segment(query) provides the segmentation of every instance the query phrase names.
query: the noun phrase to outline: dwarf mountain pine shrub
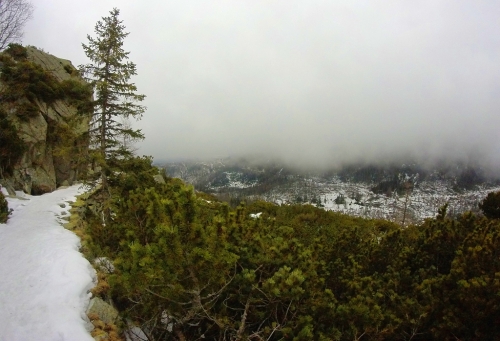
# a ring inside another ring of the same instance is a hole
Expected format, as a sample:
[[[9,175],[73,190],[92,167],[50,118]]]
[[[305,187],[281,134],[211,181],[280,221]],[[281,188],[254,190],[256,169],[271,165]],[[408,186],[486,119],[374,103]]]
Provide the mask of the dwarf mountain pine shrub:
[[[9,120],[5,111],[0,108],[0,176],[12,174],[13,168],[26,150],[26,145],[22,139],[18,135],[16,127]]]
[[[10,214],[11,211],[9,210],[7,200],[6,200],[4,195],[0,191],[0,223],[6,223]]]

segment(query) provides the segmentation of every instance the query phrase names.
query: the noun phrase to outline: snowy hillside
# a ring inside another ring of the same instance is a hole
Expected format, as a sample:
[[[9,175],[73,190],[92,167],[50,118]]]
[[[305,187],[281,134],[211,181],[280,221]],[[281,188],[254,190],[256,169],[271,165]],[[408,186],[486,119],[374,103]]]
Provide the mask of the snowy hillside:
[[[313,172],[302,172],[271,162],[256,164],[243,160],[221,159],[210,162],[184,162],[166,164],[165,167],[169,175],[180,178],[194,185],[196,189],[214,194],[220,198],[236,204],[245,199],[260,199],[281,204],[304,203],[312,204],[325,209],[368,218],[382,218],[405,223],[418,222],[435,215],[441,206],[448,203],[449,207],[448,212],[454,215],[470,210],[477,211],[479,202],[490,192],[500,190],[500,183],[497,178],[489,178],[484,175],[481,168],[463,164],[437,166],[433,169],[424,169],[414,164],[381,167],[371,166],[347,167],[333,171]]]
[[[434,217],[440,207],[448,203],[448,214],[455,215],[467,211],[478,211],[478,203],[486,197],[487,193],[500,190],[500,186],[484,185],[472,190],[468,190],[460,192],[454,191],[449,183],[440,181],[426,181],[419,184],[406,194],[394,191],[391,195],[379,194],[374,193],[368,184],[352,182],[345,182],[337,178],[328,180],[314,178],[301,181],[286,189],[278,187],[263,195],[263,199],[280,204],[286,204],[300,202],[309,203],[322,208],[355,216],[370,218],[381,218],[402,223],[404,214],[405,222],[420,222],[426,218]]]

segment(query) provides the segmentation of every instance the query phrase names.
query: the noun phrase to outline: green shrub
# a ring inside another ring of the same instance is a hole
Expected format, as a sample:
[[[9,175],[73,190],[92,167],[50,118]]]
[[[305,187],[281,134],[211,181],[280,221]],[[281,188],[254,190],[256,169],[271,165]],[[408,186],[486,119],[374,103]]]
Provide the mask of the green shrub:
[[[147,157],[123,161],[121,171],[110,172],[111,198],[101,205],[112,213],[105,225],[95,202],[88,206],[87,226],[90,248],[114,261],[115,272],[109,275],[110,296],[126,320],[133,321],[156,340],[191,339],[222,340],[227,335],[233,339],[300,340],[359,340],[362,335],[367,340],[497,340],[500,333],[500,282],[497,277],[500,272],[500,221],[467,213],[454,219],[446,218],[446,205],[439,210],[438,216],[417,226],[401,227],[388,221],[361,219],[319,209],[310,205],[278,205],[256,202],[233,209],[226,204],[204,200],[179,179],[167,179],[165,184],[157,184],[153,178],[158,172]],[[496,211],[498,195],[490,194],[485,202]],[[259,219],[250,218],[250,213],[262,212]],[[171,330],[164,331],[167,318]]]
[[[27,52],[26,48],[19,44],[11,43],[5,51],[7,53],[13,58],[18,61],[27,59]]]
[[[1,68],[0,79],[5,86],[2,93],[2,99],[4,102],[15,103],[27,99],[29,103],[25,103],[16,111],[19,118],[26,120],[38,113],[38,101],[44,102],[49,105],[53,104],[56,100],[67,100],[69,104],[75,106],[80,114],[84,114],[92,112],[92,87],[81,80],[75,79],[60,81],[50,72],[46,70],[41,66],[25,58],[21,58],[25,49],[20,45],[16,47],[13,45],[11,49],[0,55]],[[63,66],[67,72],[73,75],[78,75],[78,71],[70,65]]]
[[[4,63],[2,67],[1,80],[7,87],[4,92],[3,96],[6,101],[15,101],[24,96],[32,102],[38,99],[50,104],[56,100],[64,98],[64,93],[60,87],[56,78],[50,73],[46,71],[39,65],[27,60],[23,60],[16,63],[12,63],[5,57],[1,59]]]
[[[16,107],[16,116],[20,118],[20,119],[24,121],[28,121],[31,118],[35,117],[40,113],[40,109],[37,105],[27,101],[20,104]]]
[[[66,65],[64,65],[64,70],[70,75],[72,75],[74,69],[68,64]]]
[[[487,218],[494,219],[500,219],[500,191],[498,192],[492,192],[488,193],[487,197],[479,204],[479,206],[483,213]]]
[[[93,108],[92,97],[93,92],[92,87],[88,84],[76,79],[68,79],[60,82],[60,87],[65,96],[68,100],[70,104],[75,106],[80,114],[84,114],[88,113],[93,112]]]
[[[18,136],[16,127],[9,121],[5,112],[0,109],[0,171],[5,174],[12,174],[13,167],[18,161],[26,150],[27,148],[25,142]]]
[[[4,196],[2,192],[0,192],[0,223],[6,223],[8,219],[8,217],[11,212],[8,207],[8,203]]]

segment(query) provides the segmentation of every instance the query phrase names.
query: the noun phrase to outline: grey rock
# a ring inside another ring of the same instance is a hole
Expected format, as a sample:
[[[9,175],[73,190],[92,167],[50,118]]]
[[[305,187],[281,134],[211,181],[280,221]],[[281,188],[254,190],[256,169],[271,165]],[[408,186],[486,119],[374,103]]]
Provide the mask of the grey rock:
[[[98,297],[93,297],[90,301],[89,305],[87,309],[87,314],[96,314],[100,320],[107,324],[115,323],[118,316],[118,311],[111,305],[107,303]]]
[[[9,195],[10,196],[15,197],[16,195],[15,190],[12,184],[9,180],[3,179],[0,180],[0,185],[6,189]]]
[[[17,129],[19,137],[25,142],[27,149],[15,166],[10,180],[14,189],[21,190],[31,194],[41,194],[55,190],[58,186],[71,184],[86,170],[87,166],[84,161],[87,152],[88,140],[87,134],[89,127],[90,116],[79,115],[76,108],[70,101],[58,100],[50,104],[39,101],[35,101],[39,112],[25,119],[20,119],[16,112],[22,107],[16,105],[0,103],[7,114],[7,117]],[[32,47],[26,47],[29,60],[50,71],[53,76],[60,81],[71,79],[84,82],[76,73],[67,72],[75,69],[70,61],[56,57]],[[59,137],[49,136],[62,127],[72,132],[71,142],[67,137]],[[28,101],[25,97],[18,100],[19,104]],[[0,81],[0,88],[4,86]]]

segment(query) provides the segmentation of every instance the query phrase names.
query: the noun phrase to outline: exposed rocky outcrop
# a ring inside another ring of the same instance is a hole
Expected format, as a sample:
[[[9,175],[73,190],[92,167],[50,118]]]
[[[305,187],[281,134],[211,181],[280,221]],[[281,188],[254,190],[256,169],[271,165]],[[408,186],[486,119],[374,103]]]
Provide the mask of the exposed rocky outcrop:
[[[78,86],[86,86],[75,67],[67,60],[61,59],[32,47],[25,47],[23,58],[15,58],[14,65],[11,69],[21,69],[21,63],[29,66],[28,62],[41,66],[49,75],[50,85],[41,84],[40,88],[52,97],[48,100],[34,92],[29,83],[24,83],[19,86],[12,79],[7,80],[2,77],[0,96],[4,97],[1,102],[2,109],[10,123],[17,129],[17,135],[24,143],[24,148],[22,154],[16,161],[10,172],[3,171],[4,182],[8,182],[17,190],[23,190],[28,193],[35,194],[40,194],[52,191],[62,184],[72,184],[86,168],[85,159],[88,144],[89,114],[83,108],[81,98],[76,99],[72,96]],[[16,86],[27,93],[24,94],[17,89],[15,95],[7,96],[3,94]],[[37,73],[36,77],[30,78],[29,82],[44,82]],[[1,62],[2,69],[5,62]]]

